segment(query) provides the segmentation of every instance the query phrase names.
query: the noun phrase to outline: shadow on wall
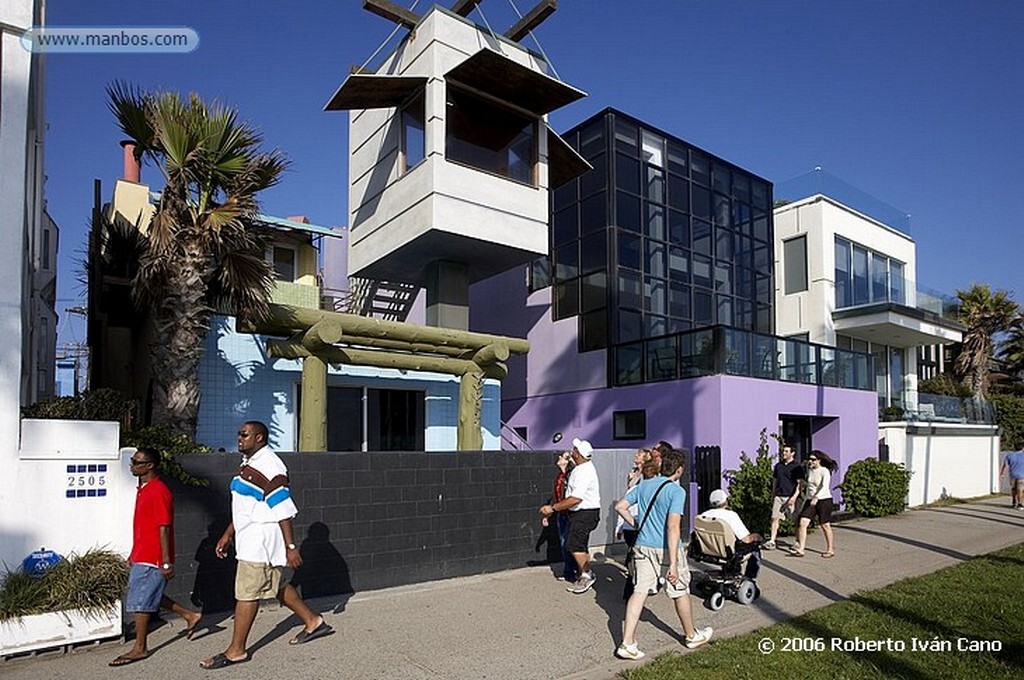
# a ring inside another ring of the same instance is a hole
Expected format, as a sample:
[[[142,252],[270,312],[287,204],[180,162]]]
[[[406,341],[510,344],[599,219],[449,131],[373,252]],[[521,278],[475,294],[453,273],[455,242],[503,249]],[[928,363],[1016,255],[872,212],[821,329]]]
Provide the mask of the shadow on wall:
[[[196,565],[196,573],[190,598],[191,602],[205,614],[227,611],[233,609],[235,604],[234,591],[235,574],[237,562],[232,554],[223,559],[217,557],[215,553],[216,545],[230,521],[225,515],[207,525],[207,535],[199,544],[193,559]]]
[[[300,590],[304,599],[353,593],[353,589],[348,566],[341,554],[330,541],[330,531],[327,525],[320,521],[310,524],[307,535],[299,547],[304,564],[296,570],[291,583]]]

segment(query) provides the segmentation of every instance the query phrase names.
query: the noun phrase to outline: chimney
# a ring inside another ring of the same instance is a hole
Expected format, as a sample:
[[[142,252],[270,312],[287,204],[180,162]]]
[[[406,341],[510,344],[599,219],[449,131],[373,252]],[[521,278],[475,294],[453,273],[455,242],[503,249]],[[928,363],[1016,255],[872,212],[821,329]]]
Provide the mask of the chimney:
[[[123,148],[123,179],[131,182],[140,183],[141,179],[141,166],[140,161],[135,157],[136,144],[130,140],[124,140],[119,143]]]

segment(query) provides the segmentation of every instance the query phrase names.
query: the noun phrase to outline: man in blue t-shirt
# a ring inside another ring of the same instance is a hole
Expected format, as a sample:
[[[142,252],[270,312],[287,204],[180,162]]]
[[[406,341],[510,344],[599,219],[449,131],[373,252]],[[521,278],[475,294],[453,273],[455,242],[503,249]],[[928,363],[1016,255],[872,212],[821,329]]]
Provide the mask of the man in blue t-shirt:
[[[1015,451],[1006,454],[1001,470],[1001,476],[1008,475],[1010,488],[1012,507],[1019,509],[1024,510],[1024,451]]]
[[[708,642],[713,634],[712,627],[694,628],[688,588],[690,575],[681,539],[681,520],[685,507],[686,493],[677,483],[684,471],[685,455],[683,451],[674,449],[662,454],[661,476],[645,480],[627,492],[626,497],[616,502],[615,509],[625,522],[639,530],[633,552],[633,568],[630,575],[634,585],[634,592],[627,601],[622,644],[616,649],[616,656],[625,659],[642,659],[645,655],[636,644],[635,633],[647,596],[658,592],[660,582],[664,581],[667,594],[673,601],[685,635],[684,645],[688,648],[698,647]],[[638,516],[634,517],[629,510],[632,505],[638,505]]]

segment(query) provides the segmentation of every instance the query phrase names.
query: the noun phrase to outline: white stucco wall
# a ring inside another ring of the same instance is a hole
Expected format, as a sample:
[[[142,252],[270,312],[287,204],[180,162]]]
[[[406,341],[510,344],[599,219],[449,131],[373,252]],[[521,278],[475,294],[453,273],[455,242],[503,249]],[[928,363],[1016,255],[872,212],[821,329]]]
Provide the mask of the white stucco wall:
[[[923,425],[896,422],[879,424],[880,436],[889,447],[889,461],[904,464],[912,473],[907,501],[909,508],[933,502],[947,497],[970,498],[991,494],[999,491],[1000,439],[994,426],[932,423]]]
[[[15,567],[32,551],[45,547],[66,556],[73,551],[80,554],[92,548],[104,548],[127,554],[130,550],[136,481],[127,464],[133,449],[118,449],[119,425],[112,422],[45,420],[24,420],[21,435],[22,449],[3,453],[10,456],[4,463],[2,477],[10,483],[0,519],[0,562]]]

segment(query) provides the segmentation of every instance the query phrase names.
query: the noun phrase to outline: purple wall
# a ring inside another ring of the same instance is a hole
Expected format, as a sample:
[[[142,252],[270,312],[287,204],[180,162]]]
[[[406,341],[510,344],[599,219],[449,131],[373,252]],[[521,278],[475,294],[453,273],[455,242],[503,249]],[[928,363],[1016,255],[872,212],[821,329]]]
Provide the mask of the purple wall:
[[[781,416],[807,416],[820,418],[812,438],[812,445],[829,453],[840,463],[840,471],[833,483],[838,484],[847,466],[854,461],[875,455],[877,450],[877,399],[874,392],[829,388],[722,375],[626,387],[595,389],[505,401],[509,426],[526,428],[530,444],[537,448],[550,447],[554,433],[563,432],[563,439],[579,436],[589,439],[597,448],[619,448],[645,445],[661,439],[690,448],[697,446],[721,446],[722,470],[739,467],[741,452],[755,454],[761,429],[776,433]],[[643,409],[647,412],[647,437],[642,440],[616,440],[612,438],[613,411]]]

